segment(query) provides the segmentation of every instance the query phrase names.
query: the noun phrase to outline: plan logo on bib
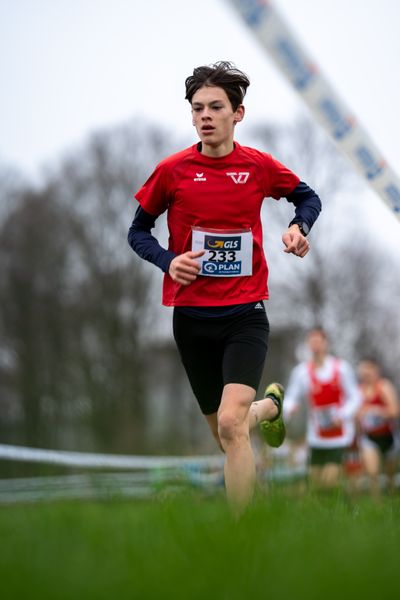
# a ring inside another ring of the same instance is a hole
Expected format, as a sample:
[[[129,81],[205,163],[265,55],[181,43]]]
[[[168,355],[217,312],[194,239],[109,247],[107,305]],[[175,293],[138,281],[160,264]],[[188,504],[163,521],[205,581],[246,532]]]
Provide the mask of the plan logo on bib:
[[[235,184],[245,184],[247,181],[249,177],[250,173],[248,172],[229,172],[225,174],[230,177],[231,177]]]
[[[228,276],[241,275],[242,265],[240,261],[227,263],[224,262],[220,263],[210,261],[208,262],[203,262],[201,274],[205,275]]]

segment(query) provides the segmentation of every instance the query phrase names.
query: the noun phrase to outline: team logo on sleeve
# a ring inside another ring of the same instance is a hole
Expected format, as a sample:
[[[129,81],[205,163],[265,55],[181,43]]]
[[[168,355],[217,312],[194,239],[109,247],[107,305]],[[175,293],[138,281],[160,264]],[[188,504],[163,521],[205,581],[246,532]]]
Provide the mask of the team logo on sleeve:
[[[225,174],[230,177],[231,177],[235,184],[245,184],[247,181],[249,177],[250,173],[248,172],[229,172]]]

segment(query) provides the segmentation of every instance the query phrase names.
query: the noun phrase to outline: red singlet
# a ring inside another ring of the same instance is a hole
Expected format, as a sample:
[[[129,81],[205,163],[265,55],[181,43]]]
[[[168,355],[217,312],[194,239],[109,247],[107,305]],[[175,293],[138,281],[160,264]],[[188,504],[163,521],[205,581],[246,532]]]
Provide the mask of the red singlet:
[[[387,435],[392,433],[392,429],[391,420],[383,416],[374,414],[373,409],[369,415],[367,410],[362,417],[362,428],[365,433],[375,436]],[[363,395],[363,408],[384,407],[387,405],[382,398],[381,391],[381,387],[378,381],[375,386],[373,395],[369,397],[366,396],[362,386],[361,387],[361,391]]]
[[[332,422],[334,416],[337,409],[343,406],[343,395],[339,370],[339,361],[335,359],[332,380],[323,382],[318,379],[316,375],[313,362],[308,365],[310,380],[310,399],[311,407],[317,423],[316,428],[319,436],[323,438],[334,438],[343,436],[343,426]]]

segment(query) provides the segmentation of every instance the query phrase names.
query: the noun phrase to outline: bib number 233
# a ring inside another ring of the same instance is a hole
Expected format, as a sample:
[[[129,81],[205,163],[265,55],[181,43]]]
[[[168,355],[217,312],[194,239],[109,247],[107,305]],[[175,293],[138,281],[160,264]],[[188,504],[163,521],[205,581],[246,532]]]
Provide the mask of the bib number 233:
[[[201,266],[200,275],[207,276],[229,277],[238,276],[248,276],[252,274],[252,262],[253,238],[251,230],[215,230],[211,229],[207,230],[200,228],[192,227],[192,251],[196,251],[205,250],[204,255],[198,259]]]

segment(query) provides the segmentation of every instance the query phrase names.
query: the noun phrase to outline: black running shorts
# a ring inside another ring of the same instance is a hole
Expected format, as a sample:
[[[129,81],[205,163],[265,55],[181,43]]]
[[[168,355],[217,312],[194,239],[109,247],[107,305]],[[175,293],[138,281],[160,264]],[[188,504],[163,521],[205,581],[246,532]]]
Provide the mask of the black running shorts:
[[[224,386],[229,383],[237,383],[247,385],[257,390],[260,383],[266,356],[268,344],[269,325],[264,306],[261,308],[253,308],[243,314],[212,318],[195,318],[174,310],[173,323],[173,332],[176,343],[193,391],[198,401],[203,414],[208,415],[216,412],[219,407]]]
[[[343,462],[345,452],[348,448],[344,447],[322,448],[310,447],[309,454],[309,464],[312,466],[317,466],[321,467],[327,464],[336,464],[341,465]]]
[[[377,447],[381,453],[385,456],[393,450],[395,442],[394,437],[391,432],[379,435],[367,434],[366,435],[367,440]]]

